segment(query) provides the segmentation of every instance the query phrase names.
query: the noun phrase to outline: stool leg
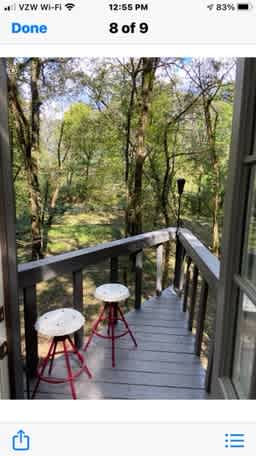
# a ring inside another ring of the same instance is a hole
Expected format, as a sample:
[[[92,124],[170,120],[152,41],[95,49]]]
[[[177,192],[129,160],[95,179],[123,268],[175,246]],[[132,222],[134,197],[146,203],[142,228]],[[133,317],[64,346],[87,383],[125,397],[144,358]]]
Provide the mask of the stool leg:
[[[111,306],[109,306],[108,313],[108,324],[107,335],[110,336],[110,327],[111,313]]]
[[[83,351],[86,351],[90,344],[94,334],[94,331],[96,331],[100,323],[105,312],[106,306],[105,304],[101,312],[99,317],[94,324],[92,328],[91,333],[89,337],[87,342],[86,343],[83,348]]]
[[[85,362],[84,359],[79,352],[79,351],[75,345],[70,337],[68,336],[67,338],[73,350],[74,354],[76,354],[82,366],[84,365],[84,369],[86,372],[89,378],[92,378],[92,375]]]
[[[112,348],[112,366],[114,369],[115,365],[115,336],[114,332],[115,328],[115,311],[114,306],[111,302],[110,307],[110,328],[111,332]]]
[[[114,318],[114,324],[117,325],[118,319],[118,311],[117,307],[118,309],[118,304],[116,304],[118,303],[114,304],[114,310],[113,314]]]
[[[43,361],[42,367],[38,375],[37,381],[33,392],[31,398],[34,399],[36,394],[41,380],[41,376],[42,376],[44,372],[51,355],[51,353],[55,343],[55,339],[53,338],[48,352],[47,355]]]
[[[137,347],[138,346],[134,336],[133,335],[133,334],[123,314],[120,307],[119,306],[118,304],[117,309],[125,326],[133,341],[135,346]]]
[[[50,364],[48,374],[51,375],[54,361],[56,350],[58,343],[55,339],[54,342],[53,352],[51,356]]]
[[[66,345],[66,341],[64,340],[63,339],[63,344],[65,359],[67,369],[69,378],[70,388],[71,388],[72,398],[75,400],[77,398],[74,384],[72,377],[72,369],[71,369],[69,357]]]

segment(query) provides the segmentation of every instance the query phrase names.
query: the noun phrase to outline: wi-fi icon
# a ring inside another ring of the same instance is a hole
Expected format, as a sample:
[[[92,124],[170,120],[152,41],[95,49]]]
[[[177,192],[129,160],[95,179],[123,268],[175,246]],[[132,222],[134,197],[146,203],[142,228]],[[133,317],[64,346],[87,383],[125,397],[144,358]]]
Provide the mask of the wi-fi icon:
[[[67,3],[66,5],[65,3],[65,7],[70,11],[75,7],[75,4],[71,3]]]
[[[207,7],[210,11],[213,10],[213,9],[215,5],[214,4],[211,4],[207,5]]]

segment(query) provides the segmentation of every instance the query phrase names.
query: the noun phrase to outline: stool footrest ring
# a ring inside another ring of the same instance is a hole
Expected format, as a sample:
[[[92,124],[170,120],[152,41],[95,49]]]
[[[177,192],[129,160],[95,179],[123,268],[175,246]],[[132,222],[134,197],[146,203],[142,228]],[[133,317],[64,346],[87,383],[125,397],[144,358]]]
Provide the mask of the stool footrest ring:
[[[72,369],[72,376],[69,376],[65,378],[61,378],[50,376],[52,375],[48,376],[40,375],[40,372],[39,369],[37,375],[39,379],[40,378],[41,381],[52,384],[56,384],[67,383],[76,378],[80,376],[83,371],[85,370],[85,366],[83,364],[75,373]],[[73,352],[69,352],[69,356],[71,353]],[[40,365],[39,368],[40,370]]]
[[[58,384],[69,383],[71,388],[72,398],[76,400],[76,392],[74,384],[74,380],[78,377],[84,372],[91,378],[92,376],[85,362],[84,358],[75,345],[69,335],[59,337],[57,336],[53,338],[47,355],[42,361],[39,366],[37,376],[37,381],[32,395],[32,399],[34,398],[38,389],[40,382],[45,382],[51,384]],[[67,376],[62,378],[54,377],[51,374],[56,354],[64,354],[65,368],[66,366]],[[78,370],[74,371],[71,366],[70,361],[70,356],[76,357],[79,363]],[[63,350],[56,350],[59,343],[63,343]],[[48,375],[44,375],[45,370],[49,364]],[[67,350],[67,340],[72,348]]]
[[[100,313],[99,317],[93,325],[90,335],[83,349],[85,351],[87,350],[91,342],[94,335],[99,337],[105,339],[111,340],[112,344],[112,367],[115,367],[115,340],[129,334],[136,348],[137,347],[137,343],[129,326],[124,316],[122,311],[117,302],[113,303],[109,302],[104,304],[104,306]],[[102,321],[107,321],[107,335],[97,332],[98,327]],[[117,321],[121,321],[127,329],[120,334],[115,334],[116,326]]]
[[[124,332],[120,334],[116,335],[116,333],[113,337],[111,336],[105,335],[94,330],[92,331],[94,335],[96,335],[101,338],[106,339],[112,340],[113,338],[116,339],[120,338],[130,333],[129,332],[127,329],[125,332]]]

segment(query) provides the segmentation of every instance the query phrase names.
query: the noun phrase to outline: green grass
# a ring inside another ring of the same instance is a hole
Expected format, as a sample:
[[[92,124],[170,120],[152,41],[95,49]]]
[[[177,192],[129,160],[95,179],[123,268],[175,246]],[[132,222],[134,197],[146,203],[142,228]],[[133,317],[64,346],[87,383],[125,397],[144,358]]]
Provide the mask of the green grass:
[[[54,255],[95,245],[113,240],[122,238],[124,236],[123,223],[123,213],[117,210],[115,214],[103,212],[87,212],[80,206],[74,206],[67,212],[62,215],[57,215],[54,219],[54,223],[48,233],[48,244],[47,255]],[[17,241],[18,259],[19,263],[30,261],[31,249],[29,226],[24,230]]]
[[[122,219],[120,215],[116,218],[103,213],[85,213],[76,213],[66,214],[59,218],[58,223],[52,226],[49,232],[49,237],[48,250],[49,254],[54,255],[67,251],[78,249],[121,238],[123,237],[122,226]]]
[[[120,233],[118,229],[109,225],[84,225],[74,224],[76,225],[53,226],[49,234],[48,250],[49,254],[54,255],[66,251],[78,249],[88,246],[94,245],[108,241],[119,237]]]

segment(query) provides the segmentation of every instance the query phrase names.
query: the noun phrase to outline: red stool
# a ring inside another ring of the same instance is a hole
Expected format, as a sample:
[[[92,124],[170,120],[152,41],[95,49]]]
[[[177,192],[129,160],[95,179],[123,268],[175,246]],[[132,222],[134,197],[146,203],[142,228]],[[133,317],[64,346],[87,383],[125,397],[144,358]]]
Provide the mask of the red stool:
[[[34,399],[41,381],[54,384],[70,383],[72,398],[77,399],[74,381],[84,370],[90,379],[92,376],[85,362],[84,358],[75,345],[71,338],[72,334],[77,331],[83,326],[85,321],[83,315],[74,309],[66,308],[49,312],[40,317],[35,324],[35,329],[43,335],[52,337],[52,339],[49,350],[46,357],[42,361],[38,369],[37,380],[32,396]],[[61,378],[51,376],[54,363],[55,356],[59,354],[64,354],[65,361],[65,365],[67,372],[67,377]],[[74,357],[78,362],[78,369],[73,370],[71,366],[71,357]],[[43,374],[48,366],[48,376]],[[58,351],[58,345],[61,344],[63,349]]]
[[[137,347],[137,343],[133,334],[130,328],[118,303],[127,299],[130,295],[128,288],[120,284],[105,284],[95,289],[95,297],[105,303],[98,318],[93,325],[91,333],[85,345],[83,350],[86,351],[90,344],[94,335],[95,335],[104,339],[108,339],[112,341],[112,367],[115,367],[115,340],[129,334],[136,348]],[[104,321],[107,322],[107,335],[100,333],[97,331],[99,324]],[[116,325],[118,321],[122,322],[126,330],[117,334],[115,333]]]

